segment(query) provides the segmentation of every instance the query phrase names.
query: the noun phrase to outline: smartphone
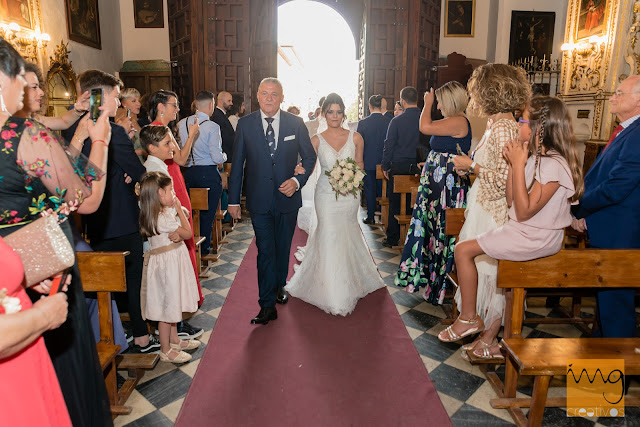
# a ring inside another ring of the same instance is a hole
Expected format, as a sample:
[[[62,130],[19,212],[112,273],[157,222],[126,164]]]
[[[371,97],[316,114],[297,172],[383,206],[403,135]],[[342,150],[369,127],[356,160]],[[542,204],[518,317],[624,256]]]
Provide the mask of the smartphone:
[[[62,290],[67,280],[67,278],[69,275],[68,271],[63,273],[63,274],[53,279],[51,289],[49,295],[50,296],[55,294]]]
[[[462,151],[460,145],[458,144],[460,143],[456,144],[456,148],[457,152],[458,155],[462,155],[466,154]]]
[[[131,118],[131,111],[132,110],[128,109],[127,108],[126,113],[127,118]]]
[[[99,117],[101,112],[99,108],[102,104],[103,96],[103,88],[95,88],[91,90],[90,97],[90,113],[92,121],[95,123]]]

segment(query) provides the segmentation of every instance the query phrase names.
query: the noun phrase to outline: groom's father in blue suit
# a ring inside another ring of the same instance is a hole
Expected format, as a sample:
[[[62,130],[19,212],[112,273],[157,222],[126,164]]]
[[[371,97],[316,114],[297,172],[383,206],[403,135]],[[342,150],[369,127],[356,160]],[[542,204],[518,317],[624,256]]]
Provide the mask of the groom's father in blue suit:
[[[585,191],[580,203],[575,212],[576,219],[571,226],[581,231],[587,231],[592,246],[597,248],[630,249],[640,248],[640,76],[632,76],[622,82],[610,99],[610,111],[618,116],[621,124],[614,131],[609,142],[585,176]],[[631,289],[619,289],[617,290],[602,290],[597,293],[597,306],[601,336],[606,337],[635,337],[635,317],[634,303],[635,291]]]
[[[369,105],[370,115],[358,122],[357,131],[363,138],[364,142],[364,164],[365,168],[364,191],[367,207],[367,217],[364,221],[365,224],[371,225],[375,224],[374,214],[376,209],[376,196],[382,196],[382,181],[376,179],[376,166],[382,163],[382,158],[384,147],[384,143],[389,123],[392,120],[382,114],[386,109],[386,101],[382,95],[372,95],[369,99]]]
[[[229,212],[234,219],[241,218],[240,201],[244,173],[246,185],[246,198],[256,238],[260,313],[250,322],[254,324],[266,324],[271,320],[277,319],[276,303],[285,304],[288,298],[283,288],[287,279],[291,243],[296,224],[298,210],[302,205],[300,190],[313,170],[316,160],[316,154],[302,119],[279,109],[283,99],[283,87],[276,78],[266,78],[260,83],[257,95],[260,109],[240,119],[236,129],[232,167],[229,183]],[[306,173],[293,177],[299,155],[302,160],[302,165]]]

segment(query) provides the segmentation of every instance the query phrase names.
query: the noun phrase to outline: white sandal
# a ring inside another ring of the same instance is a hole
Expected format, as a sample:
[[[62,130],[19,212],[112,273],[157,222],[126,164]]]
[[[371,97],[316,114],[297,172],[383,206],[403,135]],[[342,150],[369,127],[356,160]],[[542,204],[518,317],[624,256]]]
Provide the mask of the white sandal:
[[[201,345],[201,342],[195,339],[189,339],[188,341],[186,340],[182,340],[177,344],[170,343],[171,348],[178,350],[184,351],[196,349]],[[187,343],[187,345],[183,347],[183,343]]]
[[[179,351],[175,348],[171,348],[166,354],[161,351],[158,353],[161,361],[174,363],[178,364],[179,363],[184,363],[189,361],[193,358],[191,355],[183,351]],[[169,354],[173,352],[178,354],[172,359],[170,359]]]
[[[438,339],[443,342],[452,342],[457,341],[465,337],[481,332],[484,328],[484,324],[480,316],[476,314],[474,318],[470,320],[462,319],[459,315],[456,320],[462,323],[472,325],[478,325],[475,327],[469,328],[460,335],[456,334],[453,330],[453,324],[448,327],[438,335]],[[448,335],[446,337],[442,334],[446,333]]]

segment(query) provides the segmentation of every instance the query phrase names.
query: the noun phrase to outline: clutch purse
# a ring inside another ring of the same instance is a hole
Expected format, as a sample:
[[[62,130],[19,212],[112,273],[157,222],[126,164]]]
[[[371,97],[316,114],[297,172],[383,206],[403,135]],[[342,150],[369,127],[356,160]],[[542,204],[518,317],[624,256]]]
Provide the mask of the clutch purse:
[[[27,287],[37,284],[74,265],[75,259],[75,253],[69,241],[57,221],[57,215],[52,215],[39,218],[5,237],[5,241],[20,257],[23,265]]]

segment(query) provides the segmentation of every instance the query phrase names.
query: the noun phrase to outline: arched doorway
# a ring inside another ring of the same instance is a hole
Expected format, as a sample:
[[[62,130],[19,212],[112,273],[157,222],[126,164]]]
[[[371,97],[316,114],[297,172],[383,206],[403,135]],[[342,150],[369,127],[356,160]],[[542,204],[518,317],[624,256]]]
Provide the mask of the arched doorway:
[[[316,1],[294,0],[281,5],[278,9],[278,45],[277,76],[284,85],[285,100],[283,104],[283,110],[290,106],[297,106],[301,111],[301,117],[306,120],[309,112],[313,113],[318,106],[318,100],[329,93],[335,92],[341,95],[350,114],[349,120],[357,120],[358,80],[358,61],[356,57],[356,41],[345,19],[334,9]]]

